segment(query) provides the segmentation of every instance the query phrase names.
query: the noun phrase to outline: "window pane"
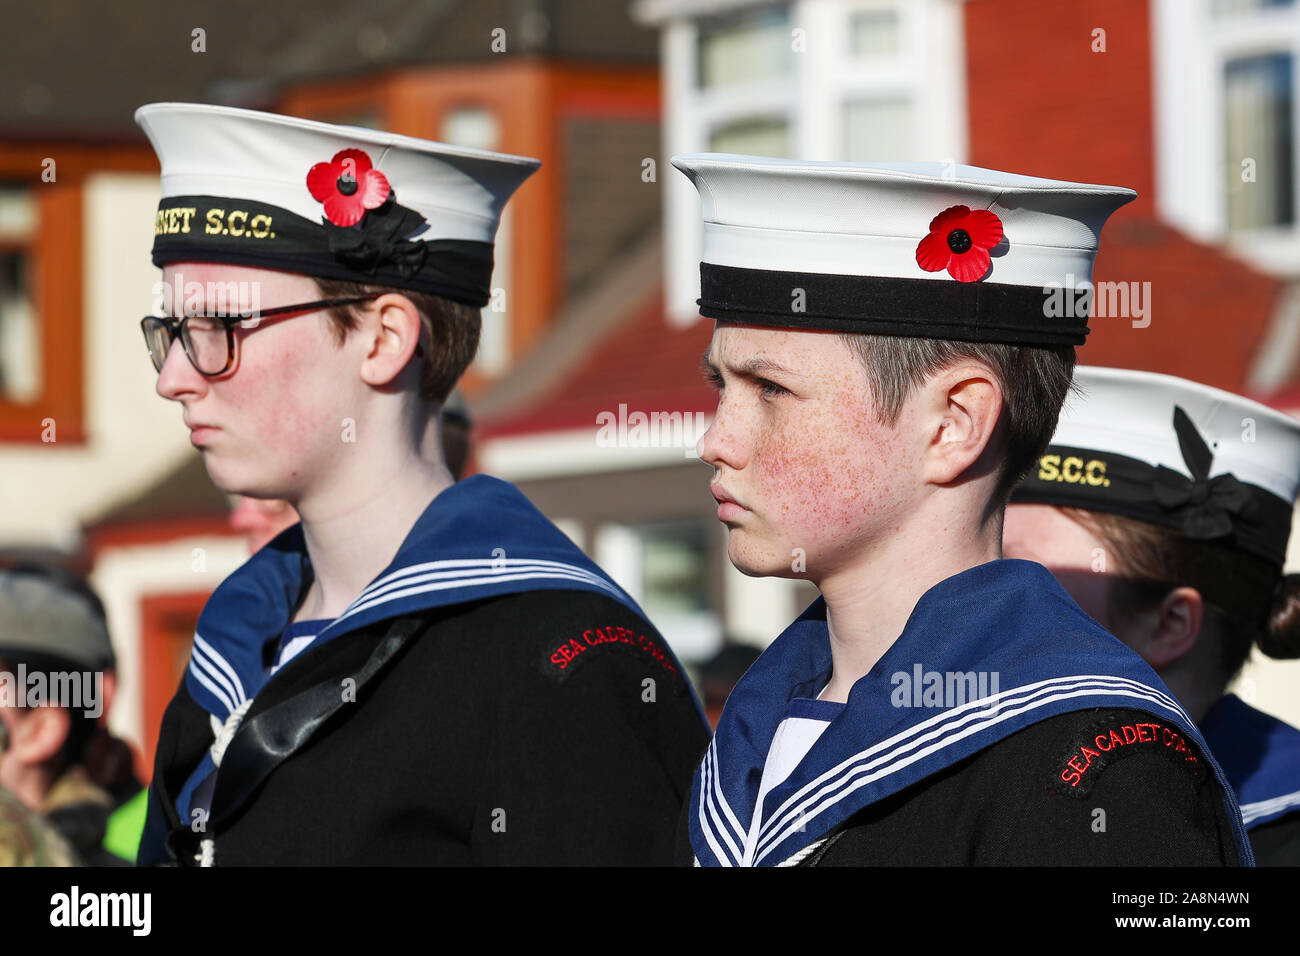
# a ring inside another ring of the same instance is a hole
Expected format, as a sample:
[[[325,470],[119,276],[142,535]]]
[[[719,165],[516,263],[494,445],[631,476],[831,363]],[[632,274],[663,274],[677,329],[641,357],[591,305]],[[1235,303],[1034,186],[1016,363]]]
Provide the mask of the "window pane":
[[[706,610],[710,605],[707,587],[707,526],[698,521],[675,521],[643,525],[636,529],[641,534],[643,551],[644,608],[652,621],[664,616]]]
[[[452,145],[491,150],[499,149],[499,122],[495,114],[490,110],[478,107],[466,107],[450,111],[444,117],[440,134],[443,141]]]
[[[844,115],[844,158],[853,162],[880,162],[907,161],[915,158],[912,146],[911,110],[907,99],[898,98],[873,100],[852,101],[845,104]]]
[[[893,56],[899,53],[900,41],[899,12],[892,3],[874,6],[853,13],[850,24],[850,49],[853,56],[863,58]]]
[[[1238,14],[1267,8],[1291,6],[1294,0],[1213,0],[1212,5],[1213,16],[1220,16]]]
[[[34,203],[30,194],[25,188],[0,185],[0,241],[8,240],[22,242],[27,242],[34,236],[36,215]]]
[[[1292,58],[1288,53],[1232,60],[1225,66],[1225,166],[1228,224],[1230,231],[1291,224],[1294,220],[1294,182],[1293,73]]]
[[[783,118],[755,118],[740,121],[715,128],[709,138],[709,151],[735,153],[782,158],[790,158],[789,127]]]
[[[786,76],[792,72],[793,60],[789,7],[782,5],[746,10],[724,16],[701,19],[698,25],[698,81],[702,88],[742,83],[753,80]]]
[[[32,262],[27,245],[35,235],[36,209],[29,191],[22,187],[0,186],[0,399],[22,402],[35,400],[40,394],[42,381],[40,329],[29,286],[29,274]]]

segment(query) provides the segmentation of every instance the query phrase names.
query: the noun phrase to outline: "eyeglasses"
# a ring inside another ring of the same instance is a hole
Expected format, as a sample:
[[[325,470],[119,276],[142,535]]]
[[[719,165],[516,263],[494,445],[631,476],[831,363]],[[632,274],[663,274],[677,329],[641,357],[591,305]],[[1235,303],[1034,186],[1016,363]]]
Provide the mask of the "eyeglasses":
[[[230,370],[235,360],[234,326],[247,322],[254,329],[266,318],[284,317],[297,313],[311,313],[322,309],[368,301],[379,297],[382,292],[359,296],[327,299],[263,310],[251,316],[222,316],[198,314],[181,318],[149,316],[142,318],[141,326],[152,361],[157,371],[161,372],[173,342],[179,336],[188,359],[196,370],[206,377],[217,377]],[[422,347],[417,347],[417,354],[423,354]]]

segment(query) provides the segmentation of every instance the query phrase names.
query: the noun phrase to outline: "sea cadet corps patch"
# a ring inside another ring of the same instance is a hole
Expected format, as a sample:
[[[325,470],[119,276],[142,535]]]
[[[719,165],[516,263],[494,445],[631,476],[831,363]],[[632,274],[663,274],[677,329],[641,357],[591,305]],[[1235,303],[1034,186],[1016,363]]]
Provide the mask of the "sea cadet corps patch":
[[[642,657],[655,665],[656,669],[668,672],[675,678],[681,678],[677,664],[663,648],[657,639],[640,631],[616,625],[604,625],[589,628],[548,646],[537,662],[543,673],[559,682],[563,682],[582,665],[591,660],[612,653],[631,653]]]
[[[1177,727],[1153,718],[1136,718],[1124,719],[1111,717],[1099,721],[1077,740],[1055,767],[1051,788],[1056,792],[1082,797],[1089,792],[1106,767],[1125,757],[1140,753],[1159,753],[1183,767],[1199,781],[1205,778],[1206,767]]]

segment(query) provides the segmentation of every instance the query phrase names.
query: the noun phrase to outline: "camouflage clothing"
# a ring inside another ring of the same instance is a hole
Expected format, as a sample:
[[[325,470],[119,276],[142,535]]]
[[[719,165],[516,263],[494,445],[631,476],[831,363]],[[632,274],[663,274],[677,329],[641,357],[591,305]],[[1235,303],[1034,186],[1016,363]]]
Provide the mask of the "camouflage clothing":
[[[7,790],[0,789],[0,866],[77,866],[78,862],[71,847],[50,825]]]
[[[54,828],[73,849],[78,860],[84,865],[93,866],[121,865],[126,862],[105,850],[102,845],[113,804],[111,794],[92,782],[84,766],[73,766],[63,773],[50,787],[41,806],[41,811],[47,823]]]

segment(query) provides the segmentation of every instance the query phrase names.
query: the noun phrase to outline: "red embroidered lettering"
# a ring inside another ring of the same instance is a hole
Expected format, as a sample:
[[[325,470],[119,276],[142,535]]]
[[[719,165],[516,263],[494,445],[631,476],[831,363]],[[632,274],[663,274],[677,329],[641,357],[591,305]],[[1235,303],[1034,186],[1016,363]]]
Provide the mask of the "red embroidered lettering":
[[[1156,721],[1120,725],[1099,730],[1092,728],[1091,747],[1087,736],[1067,756],[1059,775],[1059,781],[1067,783],[1078,793],[1087,793],[1094,778],[1098,776],[1106,766],[1130,752],[1139,752],[1128,749],[1137,744],[1149,744],[1156,748],[1164,747],[1169,753],[1183,753],[1185,763],[1194,765],[1198,763],[1193,746],[1176,730]],[[1192,772],[1200,774],[1198,765]],[[1098,766],[1098,770],[1092,771],[1093,764]]]
[[[1081,749],[1081,753],[1087,757],[1087,763],[1084,769],[1086,772],[1087,767],[1090,766],[1093,759],[1099,757],[1099,753],[1085,745]]]
[[[578,638],[571,639],[554,649],[546,660],[546,669],[553,673],[564,671],[568,665],[584,654],[605,644],[622,644],[642,652],[652,659],[665,670],[675,675],[679,672],[672,662],[670,653],[653,638],[623,626],[613,624],[584,630]]]

